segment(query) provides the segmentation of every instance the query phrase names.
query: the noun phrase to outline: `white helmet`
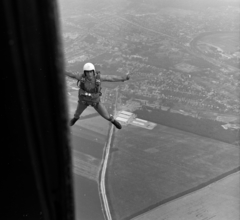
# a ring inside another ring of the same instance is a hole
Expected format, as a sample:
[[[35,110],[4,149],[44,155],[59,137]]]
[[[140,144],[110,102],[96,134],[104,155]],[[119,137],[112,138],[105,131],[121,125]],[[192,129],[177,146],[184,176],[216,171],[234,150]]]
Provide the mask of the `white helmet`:
[[[91,63],[86,63],[83,67],[83,71],[92,71],[92,69],[95,73],[95,68],[93,64]]]

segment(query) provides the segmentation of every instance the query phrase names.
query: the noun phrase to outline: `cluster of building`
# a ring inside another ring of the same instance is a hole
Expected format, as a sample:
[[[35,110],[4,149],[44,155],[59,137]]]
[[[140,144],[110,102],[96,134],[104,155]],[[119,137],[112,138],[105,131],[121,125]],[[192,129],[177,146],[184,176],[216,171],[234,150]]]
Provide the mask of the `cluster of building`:
[[[130,82],[121,86],[121,92],[124,94],[131,94],[131,96],[136,98],[143,105],[155,108],[159,108],[163,100],[168,100],[174,102],[175,106],[178,102],[178,104],[188,105],[196,109],[215,110],[219,112],[225,112],[231,110],[237,113],[238,109],[228,104],[229,101],[231,101],[231,97],[221,94],[212,90],[208,91],[202,86],[197,85],[194,81],[184,76],[179,77],[179,74],[176,75],[172,72],[167,72],[167,74],[163,76],[164,75],[155,76],[154,79],[147,79],[143,81],[139,82]],[[235,104],[238,105],[238,103]]]
[[[121,124],[125,126],[129,124],[139,127],[151,130],[156,126],[156,123],[150,122],[146,120],[143,120],[135,117],[137,116],[134,113],[126,111],[122,110],[124,111],[119,111],[116,116],[116,118]]]

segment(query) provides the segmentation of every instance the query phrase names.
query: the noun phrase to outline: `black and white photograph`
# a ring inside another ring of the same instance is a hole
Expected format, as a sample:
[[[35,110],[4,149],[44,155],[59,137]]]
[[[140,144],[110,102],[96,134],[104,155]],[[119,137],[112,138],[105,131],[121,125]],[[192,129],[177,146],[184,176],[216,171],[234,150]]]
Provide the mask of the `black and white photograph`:
[[[240,4],[238,0],[33,0],[24,5],[22,0],[8,1],[4,0],[2,4],[4,31],[6,35],[6,65],[11,69],[1,75],[5,97],[3,112],[5,131],[4,139],[7,143],[8,154],[5,165],[7,171],[6,183],[11,182],[7,219],[88,220],[240,220]]]

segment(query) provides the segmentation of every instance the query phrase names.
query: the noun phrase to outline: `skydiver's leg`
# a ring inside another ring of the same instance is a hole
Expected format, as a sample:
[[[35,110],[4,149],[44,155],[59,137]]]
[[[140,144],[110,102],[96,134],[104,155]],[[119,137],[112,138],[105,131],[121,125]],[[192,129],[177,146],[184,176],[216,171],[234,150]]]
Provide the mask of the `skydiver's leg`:
[[[110,116],[105,106],[100,102],[95,106],[94,105],[95,110],[104,118],[112,123],[119,129],[123,128],[122,127],[120,123],[116,120],[114,118],[111,114]]]
[[[89,105],[84,104],[83,102],[79,100],[78,103],[77,109],[76,110],[74,114],[74,116],[70,121],[70,126],[73,126],[75,123],[79,118],[82,113],[87,107]]]
[[[95,110],[104,118],[107,120],[111,121],[111,117],[108,112],[104,105],[100,102],[95,106],[94,105]]]

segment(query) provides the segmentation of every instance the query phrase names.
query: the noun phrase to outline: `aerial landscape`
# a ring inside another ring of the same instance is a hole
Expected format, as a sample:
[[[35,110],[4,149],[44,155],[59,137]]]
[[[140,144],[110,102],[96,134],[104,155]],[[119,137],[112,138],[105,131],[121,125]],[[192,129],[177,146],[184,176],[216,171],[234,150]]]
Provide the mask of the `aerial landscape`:
[[[102,101],[110,113],[118,115],[124,112],[132,117],[124,124],[122,130],[114,130],[106,174],[106,190],[112,219],[119,220],[132,219],[156,207],[207,185],[239,169],[240,91],[239,87],[240,81],[240,7],[238,1],[232,0],[199,1],[195,0],[168,1],[162,0],[87,0],[59,0],[60,23],[65,67],[67,71],[81,74],[84,63],[91,62],[105,75],[123,75],[129,71],[131,76],[130,80],[123,83],[102,83]],[[109,137],[110,125],[95,112],[93,108],[88,108],[82,117],[72,129],[73,155],[77,206],[77,220],[96,220],[106,219],[101,199],[98,192],[99,180],[106,143]],[[77,103],[77,88],[76,81],[66,77],[68,103],[70,116],[74,113]],[[140,126],[141,121],[152,126]],[[78,198],[85,195],[85,202]],[[84,190],[77,186],[82,184]]]

